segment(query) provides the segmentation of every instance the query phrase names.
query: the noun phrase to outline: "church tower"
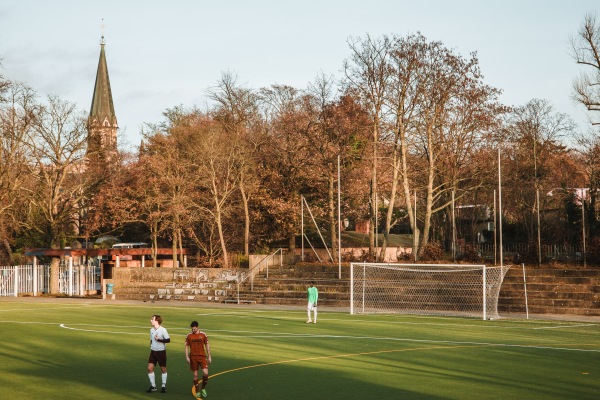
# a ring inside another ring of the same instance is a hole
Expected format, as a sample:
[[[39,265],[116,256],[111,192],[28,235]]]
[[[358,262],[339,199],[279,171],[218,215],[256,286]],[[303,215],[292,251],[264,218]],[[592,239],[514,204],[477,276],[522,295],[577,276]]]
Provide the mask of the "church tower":
[[[106,59],[104,45],[105,47],[104,36],[102,36],[100,45],[101,45],[100,55],[97,72],[93,96],[90,113],[88,119],[88,132],[87,155],[88,161],[93,163],[98,162],[105,163],[109,163],[115,158],[117,150],[117,132],[118,126],[114,108]]]

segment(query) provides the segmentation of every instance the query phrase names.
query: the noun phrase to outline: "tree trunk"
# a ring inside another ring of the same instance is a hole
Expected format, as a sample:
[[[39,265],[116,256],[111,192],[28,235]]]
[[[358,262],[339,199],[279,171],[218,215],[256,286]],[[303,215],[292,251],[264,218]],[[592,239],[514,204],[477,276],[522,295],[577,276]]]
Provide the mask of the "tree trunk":
[[[10,244],[6,238],[3,239],[3,244],[4,248],[8,265],[12,265],[13,263],[13,254],[11,249]]]
[[[295,236],[291,235],[293,236],[289,239],[289,252],[286,256],[285,259],[285,263],[288,264],[295,264],[296,256],[295,257],[296,243]]]
[[[424,250],[428,243],[431,225],[432,210],[433,202],[433,188],[436,163],[435,164],[436,156],[433,141],[433,127],[429,126],[427,134],[428,170],[428,178],[426,200],[426,209],[424,219],[423,232],[419,247],[417,254],[419,257],[422,256]]]
[[[329,178],[328,193],[329,213],[329,217],[330,235],[332,247],[332,255],[334,259],[338,253],[338,239],[337,234],[335,213],[336,209],[335,204],[335,192],[334,188],[335,180],[335,176],[330,174]]]
[[[177,252],[178,245],[177,244],[177,234],[176,230],[173,231],[172,250],[173,254],[172,255],[173,266],[174,268],[178,267],[177,262],[178,261]]]
[[[244,254],[249,257],[249,251],[250,229],[249,202],[249,201],[243,182],[243,177],[241,177],[239,182],[239,186],[242,199],[243,206],[245,219],[244,232]]]
[[[158,224],[157,222],[153,222],[150,227],[151,231],[152,245],[152,251],[153,267],[156,268],[157,266],[157,250],[158,246],[157,241],[157,236]]]
[[[411,189],[408,177],[408,163],[406,151],[405,138],[401,138],[402,144],[400,147],[400,154],[402,185],[405,199],[405,203],[412,232],[413,232],[413,247],[412,249],[413,255],[418,254],[419,234],[420,233],[417,224],[416,217],[411,199]],[[418,258],[414,258],[415,262]]]
[[[214,198],[216,208],[215,212],[217,228],[219,236],[222,251],[223,263],[223,268],[229,268],[229,261],[223,229],[221,217],[221,211],[219,201],[216,195]]]
[[[386,215],[386,221],[383,241],[380,254],[380,259],[385,262],[385,256],[389,240],[390,231],[392,226],[392,220],[395,203],[397,189],[398,185],[400,165],[400,159],[399,161],[397,146],[395,146],[392,163],[393,169],[392,185],[390,195],[388,207]]]
[[[60,268],[60,258],[54,256],[51,261],[50,270],[50,285],[49,290],[50,294],[56,295],[60,294],[59,282]]]

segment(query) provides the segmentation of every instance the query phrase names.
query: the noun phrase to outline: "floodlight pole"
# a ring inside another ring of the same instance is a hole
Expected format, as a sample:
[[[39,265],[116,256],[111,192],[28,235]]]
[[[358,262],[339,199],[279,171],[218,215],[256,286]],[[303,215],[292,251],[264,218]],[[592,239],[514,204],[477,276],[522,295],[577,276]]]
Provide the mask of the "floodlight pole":
[[[482,287],[483,291],[483,320],[487,320],[487,285],[486,278],[487,280],[486,273],[486,267],[484,264],[482,267],[482,278],[483,283]]]
[[[379,254],[378,233],[378,198],[377,185],[375,188],[375,225],[374,229],[375,239],[375,262],[379,261]]]
[[[33,282],[33,295],[34,297],[37,296],[38,289],[38,285],[37,262],[37,256],[36,258],[34,255],[32,264],[33,270],[33,278],[32,276]]]
[[[583,263],[584,269],[586,266],[586,247],[585,220],[585,208],[584,204],[585,198],[585,193],[583,189],[582,191],[581,199],[582,209],[582,241],[583,239],[582,248]]]
[[[496,195],[496,190],[494,190],[493,193],[494,201],[493,199],[493,203],[494,211],[493,209],[494,221],[493,231],[494,245],[494,265],[497,265],[497,219],[496,200],[497,202]]]
[[[541,236],[540,215],[540,204],[539,189],[536,190],[537,213],[537,229],[538,251],[538,266],[541,266],[542,262],[542,257],[541,240]]]
[[[69,297],[73,296],[73,257],[69,255],[68,260],[68,290],[67,292]]]
[[[453,259],[454,263],[456,260],[456,256],[457,250],[456,252],[457,240],[456,224],[455,213],[455,190],[453,190],[452,193],[452,199],[451,197],[452,206],[451,204],[452,210],[452,215],[451,213],[452,219],[452,252]]]
[[[499,213],[498,217],[499,227],[499,246],[500,266],[503,267],[503,251],[502,230],[502,194],[501,187],[502,189],[501,180],[501,173],[500,152],[500,148],[498,148],[498,197]]]
[[[302,194],[301,196],[301,260],[304,261],[304,212],[303,210],[304,206],[304,202]]]
[[[341,228],[342,224],[341,217],[341,186],[340,181],[341,183],[340,174],[340,156],[338,153],[338,211],[338,266],[339,274],[338,279],[342,279],[341,260]]]
[[[414,192],[414,217],[413,238],[413,251],[414,261],[417,262],[417,240],[418,242],[417,233],[417,200],[416,189]]]

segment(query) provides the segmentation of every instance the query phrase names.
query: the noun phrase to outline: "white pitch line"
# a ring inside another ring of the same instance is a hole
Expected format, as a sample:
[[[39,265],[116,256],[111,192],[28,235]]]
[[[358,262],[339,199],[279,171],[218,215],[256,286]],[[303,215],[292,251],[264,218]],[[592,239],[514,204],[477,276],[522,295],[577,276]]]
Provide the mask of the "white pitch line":
[[[80,305],[82,304],[77,304],[79,305],[67,306],[69,305],[55,307],[43,308],[43,311],[50,311],[64,309],[82,308],[86,308],[90,306],[86,304]],[[38,311],[38,312],[42,309],[40,308],[35,308],[25,309],[21,308],[13,309],[4,309],[0,308],[0,313],[9,312],[33,311]]]
[[[341,339],[384,341],[395,341],[400,342],[423,343],[461,345],[469,345],[495,347],[508,347],[526,349],[565,351],[600,353],[600,350],[559,347],[543,346],[497,343],[466,341],[452,341],[436,340],[416,339],[383,337],[359,336],[333,335],[319,335],[309,334],[261,332],[243,331],[230,331],[221,330],[209,332],[217,332],[242,334],[247,333],[252,335],[211,335],[211,337],[228,338],[265,338],[269,337],[274,338],[308,338]],[[147,332],[119,332],[95,330],[70,327],[64,324],[60,324],[61,328],[77,331],[81,331],[99,333],[125,334],[134,335],[147,335]],[[106,326],[109,327],[117,327],[115,326]]]
[[[557,325],[536,327],[528,326],[509,326],[493,324],[488,325],[478,324],[457,324],[434,322],[421,322],[399,321],[377,321],[361,319],[352,320],[337,318],[326,318],[321,320],[332,321],[359,322],[378,323],[388,325],[392,324],[397,325],[428,326],[457,327],[461,328],[466,327],[473,327],[489,329],[508,329],[512,330],[519,329],[525,330],[548,329],[574,328],[577,327],[592,327],[599,326],[599,324],[591,323],[583,324],[557,323]],[[203,313],[195,315],[206,317],[233,317],[246,318],[267,319],[290,320],[296,320],[298,317],[290,317],[280,316],[274,317],[258,315],[254,315],[251,313]],[[546,322],[536,322],[528,321],[527,324],[536,323],[548,323]]]
[[[0,324],[5,324],[9,323],[18,324],[36,324],[51,325],[55,325],[58,323],[54,322],[48,322],[28,321],[0,321]]]
[[[581,324],[567,325],[551,326],[537,327],[529,328],[533,330],[550,329],[573,328],[579,327],[583,327],[598,326],[598,324],[589,323],[585,324]]]
[[[145,332],[120,332],[108,331],[96,330],[79,328],[75,328],[67,326],[63,324],[58,325],[62,328],[75,331],[80,331],[98,333],[122,334],[133,335],[146,335],[149,333]]]

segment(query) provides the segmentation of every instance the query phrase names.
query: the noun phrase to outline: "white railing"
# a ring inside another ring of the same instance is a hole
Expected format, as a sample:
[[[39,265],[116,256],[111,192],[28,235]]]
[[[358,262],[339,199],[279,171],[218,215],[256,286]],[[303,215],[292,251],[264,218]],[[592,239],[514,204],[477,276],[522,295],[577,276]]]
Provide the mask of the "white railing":
[[[48,293],[50,290],[50,275],[51,277],[50,265],[44,265],[28,264],[30,265],[8,266],[0,267],[0,296],[12,296],[17,297],[21,294],[30,294],[35,296],[41,293]],[[94,265],[75,265],[63,261],[59,267],[58,276],[58,291],[62,294],[70,296],[83,296],[90,291],[96,291],[100,289],[100,280],[99,267]]]
[[[0,267],[0,296],[12,296],[16,297],[21,293],[30,293],[34,295],[40,293],[47,292],[49,279],[49,265],[40,265],[28,264],[30,265],[8,266]]]
[[[249,272],[243,273],[237,284],[237,303],[240,304],[240,285],[250,278],[251,287],[251,291],[253,291],[253,287],[254,277],[256,274],[260,273],[262,269],[266,269],[266,279],[268,279],[268,271],[269,265],[275,265],[276,261],[275,257],[279,254],[279,266],[283,266],[284,249],[280,248],[273,253],[264,257],[261,261],[251,268],[247,271]]]

